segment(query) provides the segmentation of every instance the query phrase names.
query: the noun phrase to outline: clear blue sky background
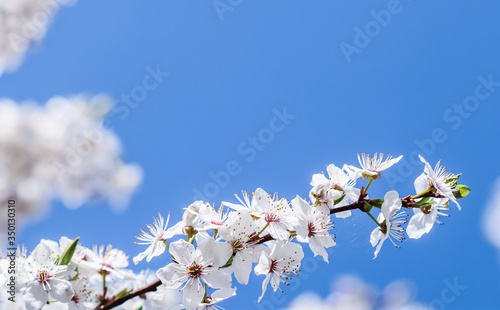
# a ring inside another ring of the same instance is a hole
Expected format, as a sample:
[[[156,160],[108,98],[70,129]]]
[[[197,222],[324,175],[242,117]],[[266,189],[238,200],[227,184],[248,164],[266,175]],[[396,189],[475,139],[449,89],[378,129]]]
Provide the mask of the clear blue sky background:
[[[297,291],[284,287],[286,298],[308,289],[326,296],[332,280],[345,273],[355,274],[381,287],[396,279],[407,278],[418,285],[418,301],[429,302],[440,297],[447,279],[468,287],[448,309],[493,309],[500,303],[500,267],[496,251],[482,236],[480,218],[494,180],[500,173],[497,162],[500,102],[500,87],[465,114],[459,115],[453,108],[475,94],[479,75],[500,82],[499,1],[400,1],[399,13],[391,15],[391,21],[347,62],[340,46],[342,41],[354,46],[355,27],[373,26],[371,11],[387,10],[389,1],[243,1],[220,19],[211,1],[103,1],[91,0],[60,11],[43,42],[28,54],[20,71],[0,77],[0,95],[18,100],[32,99],[43,102],[55,95],[108,92],[122,108],[121,94],[130,94],[148,73],[146,67],[157,67],[171,74],[123,119],[124,111],[111,116],[115,130],[123,141],[126,160],[143,165],[146,179],[125,213],[115,215],[106,204],[88,205],[72,212],[56,202],[46,219],[23,230],[21,239],[31,250],[41,238],[80,237],[84,245],[110,243],[134,256],[145,248],[133,244],[135,235],[158,213],[171,211],[173,222],[181,219],[181,206],[191,203],[196,189],[202,190],[212,179],[209,173],[225,170],[228,162],[236,160],[241,171],[209,201],[217,205],[224,200],[234,201],[233,194],[260,187],[290,199],[297,194],[307,197],[312,174],[324,171],[327,164],[357,164],[357,152],[381,152],[409,156],[416,150],[434,164],[441,158],[450,172],[463,172],[462,182],[470,186],[474,192],[462,202],[461,213],[454,206],[444,224],[418,240],[408,240],[397,250],[388,241],[376,261],[368,238],[374,224],[362,213],[345,220],[335,220],[338,245],[331,252],[330,265],[317,260],[316,272],[304,272]],[[240,145],[267,127],[274,115],[273,110],[282,108],[297,116],[250,160],[250,145]],[[372,186],[371,197],[379,197],[392,187],[404,195],[413,194],[413,180],[424,167],[407,161],[407,171],[390,170],[393,177],[400,176],[403,181],[391,186],[388,174]],[[250,310],[260,294],[262,278],[252,276],[250,286],[238,286],[238,296],[222,305],[229,309],[244,305]],[[431,138],[436,127],[441,134],[433,147],[423,148],[416,142]],[[154,269],[164,266],[163,257],[154,259],[150,266]],[[288,303],[279,293],[276,309]],[[136,270],[149,266],[142,262]]]

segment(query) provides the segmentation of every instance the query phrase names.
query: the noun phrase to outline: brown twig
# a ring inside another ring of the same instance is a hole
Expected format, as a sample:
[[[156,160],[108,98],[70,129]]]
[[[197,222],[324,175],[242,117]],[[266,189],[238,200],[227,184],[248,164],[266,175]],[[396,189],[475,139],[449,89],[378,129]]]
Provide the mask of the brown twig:
[[[158,280],[146,286],[117,299],[113,300],[112,299],[108,300],[104,300],[97,308],[96,306],[96,310],[106,310],[111,309],[120,305],[133,298],[147,293],[150,292],[156,291],[158,286],[162,284],[161,280]]]

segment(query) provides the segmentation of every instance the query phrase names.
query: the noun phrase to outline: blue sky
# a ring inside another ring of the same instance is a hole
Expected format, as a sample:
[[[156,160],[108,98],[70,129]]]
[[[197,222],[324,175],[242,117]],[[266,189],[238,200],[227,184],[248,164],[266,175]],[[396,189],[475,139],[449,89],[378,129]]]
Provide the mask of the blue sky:
[[[422,154],[433,164],[441,159],[450,172],[463,173],[461,181],[474,191],[462,202],[462,212],[453,207],[445,223],[418,240],[407,240],[399,250],[386,243],[376,261],[368,238],[374,224],[362,213],[345,220],[335,220],[338,245],[331,250],[330,265],[317,260],[314,272],[304,272],[297,291],[287,290],[272,301],[277,309],[286,306],[289,297],[307,289],[326,295],[333,280],[344,273],[355,274],[381,287],[396,279],[405,278],[418,284],[418,301],[429,302],[439,297],[449,280],[468,286],[448,309],[493,309],[500,301],[500,268],[496,251],[484,238],[481,231],[481,214],[500,169],[497,163],[500,98],[500,38],[495,32],[500,26],[498,1],[434,1],[414,0],[364,2],[332,1],[238,1],[220,17],[211,1],[106,1],[88,0],[62,10],[56,17],[44,41],[29,52],[22,67],[15,73],[6,74],[0,78],[0,96],[20,100],[33,99],[42,103],[54,95],[107,93],[115,98],[117,110],[110,117],[114,129],[123,141],[126,161],[139,163],[145,171],[144,182],[125,213],[116,214],[105,204],[89,205],[72,212],[56,202],[47,218],[22,231],[21,239],[31,250],[41,238],[80,237],[83,245],[110,243],[134,256],[144,249],[133,244],[134,238],[157,213],[170,211],[173,222],[180,219],[183,206],[192,202],[196,192],[201,190],[211,203],[234,200],[233,194],[245,190],[250,192],[259,187],[291,200],[296,194],[307,197],[312,174],[324,171],[327,164],[357,164],[356,153],[381,153],[405,156],[406,160],[370,188],[372,197],[380,197],[391,188],[403,195],[413,194],[413,181],[424,168],[412,160],[410,155]],[[260,292],[262,278],[252,276],[250,286],[238,286],[238,296],[224,304],[229,310],[244,303],[251,310]],[[230,180],[214,187],[214,175],[227,170],[230,163]],[[144,93],[139,91],[145,79],[157,86]],[[285,110],[291,116],[282,123],[272,120]],[[156,269],[164,265],[161,257],[153,260],[149,267]],[[139,98],[129,107],[121,95]],[[358,52],[347,55],[340,47],[348,45]],[[147,78],[151,71],[164,72],[156,80]],[[257,137],[258,146],[252,143],[252,137]],[[146,268],[148,264],[142,263],[136,269]]]

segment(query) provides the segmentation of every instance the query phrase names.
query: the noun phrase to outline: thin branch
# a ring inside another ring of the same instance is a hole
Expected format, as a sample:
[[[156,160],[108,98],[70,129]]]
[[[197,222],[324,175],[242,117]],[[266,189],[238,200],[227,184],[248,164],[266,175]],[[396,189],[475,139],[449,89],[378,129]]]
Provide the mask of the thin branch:
[[[330,210],[330,214],[333,214],[346,211],[352,210],[359,209],[365,213],[364,206],[365,201],[363,200],[360,201],[358,201],[349,205],[344,206],[336,208]]]
[[[158,286],[162,284],[161,280],[157,280],[149,285],[139,289],[115,300],[106,300],[102,302],[105,303],[100,305],[95,309],[98,310],[108,310],[118,306],[133,298],[147,293],[150,292],[156,291]]]

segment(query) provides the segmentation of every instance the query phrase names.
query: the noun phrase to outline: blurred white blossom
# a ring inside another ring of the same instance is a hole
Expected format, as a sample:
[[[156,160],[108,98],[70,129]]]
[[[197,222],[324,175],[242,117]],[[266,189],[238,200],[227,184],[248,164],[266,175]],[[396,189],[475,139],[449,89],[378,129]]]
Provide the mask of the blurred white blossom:
[[[0,0],[0,76],[6,71],[14,71],[21,63],[25,53],[31,45],[42,40],[52,19],[61,6],[67,6],[77,1],[75,0]]]
[[[497,224],[500,219],[500,178],[498,178],[495,183],[492,189],[491,195],[487,206],[483,213],[483,229],[486,236],[489,241],[500,250],[500,225]]]
[[[411,283],[401,280],[392,282],[380,291],[356,277],[347,275],[341,277],[335,282],[329,295],[324,299],[315,293],[309,292],[302,293],[294,299],[286,310],[300,310],[305,309],[328,310],[332,309],[339,310],[396,310],[427,310],[429,307],[414,300],[415,294],[415,290]]]
[[[26,223],[25,218],[42,214],[51,199],[60,199],[68,208],[75,208],[92,199],[101,198],[109,199],[112,206],[119,207],[125,206],[130,196],[142,181],[142,171],[138,166],[124,163],[120,158],[122,151],[119,139],[115,134],[102,126],[102,119],[112,106],[111,99],[100,95],[90,99],[80,96],[71,98],[53,97],[43,106],[30,102],[18,103],[9,99],[0,99],[0,199],[5,202],[13,198],[16,202],[16,214],[19,222]],[[5,222],[6,210],[1,209],[1,220]],[[7,204],[2,204],[0,208],[7,208]]]

